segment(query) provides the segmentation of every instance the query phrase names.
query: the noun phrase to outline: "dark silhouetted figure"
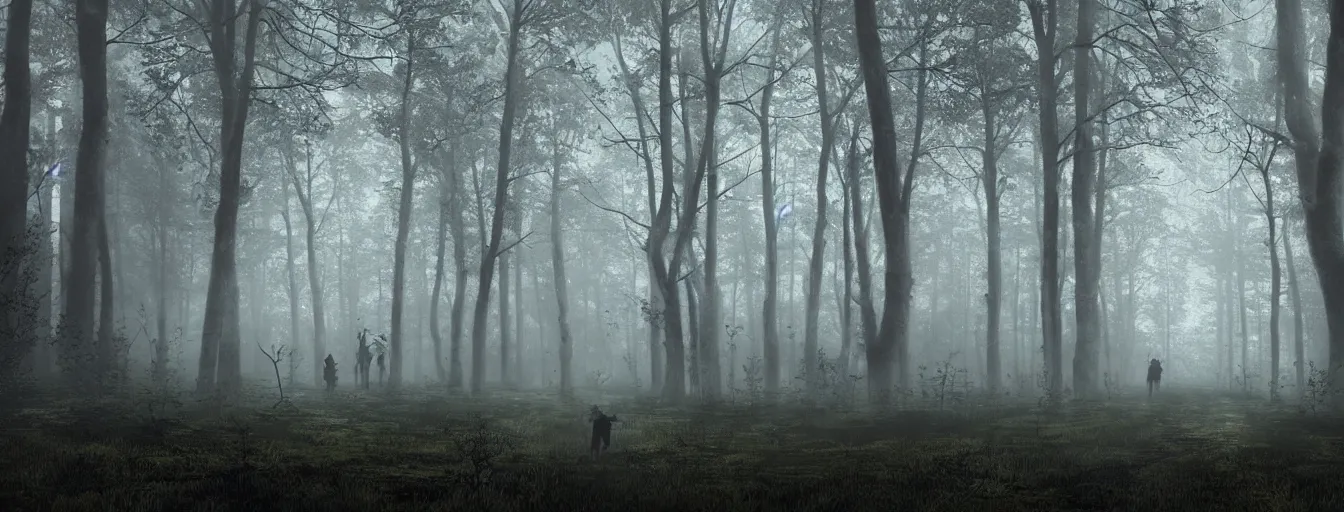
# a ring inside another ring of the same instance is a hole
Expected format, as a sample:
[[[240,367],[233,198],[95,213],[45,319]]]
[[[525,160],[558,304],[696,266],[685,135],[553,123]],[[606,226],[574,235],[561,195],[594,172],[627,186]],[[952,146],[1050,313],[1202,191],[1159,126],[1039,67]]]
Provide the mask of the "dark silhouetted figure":
[[[1160,386],[1163,369],[1159,360],[1157,359],[1152,359],[1148,368],[1147,375],[1147,383],[1150,398],[1155,390],[1160,391]]]
[[[610,445],[612,423],[618,421],[615,415],[609,416],[605,415],[597,406],[593,406],[591,410],[591,415],[590,420],[593,424],[592,431],[590,448],[594,459],[597,459]]]
[[[338,378],[337,373],[337,364],[331,354],[328,354],[324,361],[325,365],[324,364],[323,376],[326,383],[326,390],[329,392],[334,390],[336,386]]]
[[[368,330],[363,330],[358,335],[359,345],[357,353],[356,368],[356,381],[357,386],[362,384],[363,388],[367,390],[370,384],[369,379],[370,367],[372,362],[373,356],[367,341]]]

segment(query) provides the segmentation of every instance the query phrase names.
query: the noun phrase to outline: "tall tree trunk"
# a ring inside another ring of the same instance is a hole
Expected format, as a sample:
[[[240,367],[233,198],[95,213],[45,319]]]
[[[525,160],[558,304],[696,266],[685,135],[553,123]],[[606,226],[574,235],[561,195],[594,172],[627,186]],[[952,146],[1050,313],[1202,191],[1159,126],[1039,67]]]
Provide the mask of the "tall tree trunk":
[[[843,287],[841,308],[841,349],[840,360],[842,364],[840,375],[846,379],[851,373],[853,334],[853,304],[855,297],[853,288],[854,270],[853,232],[851,218],[853,210],[853,204],[850,193],[852,189],[856,184],[851,181],[851,175],[847,172],[842,181],[842,231]]]
[[[1292,230],[1288,218],[1285,217],[1282,237],[1286,262],[1288,286],[1293,306],[1294,338],[1294,363],[1297,393],[1301,394],[1305,388],[1305,364],[1302,304],[1297,278],[1293,253],[1291,236]]]
[[[439,383],[444,384],[448,382],[447,372],[443,362],[442,334],[440,330],[439,310],[440,308],[445,255],[446,233],[451,205],[449,194],[449,184],[445,181],[441,181],[439,208],[439,217],[436,226],[435,268],[430,303],[429,322],[435,363],[436,377]],[[450,170],[443,170],[444,174],[449,174]]]
[[[1250,392],[1249,384],[1247,380],[1249,368],[1248,367],[1249,337],[1246,298],[1246,268],[1242,257],[1240,243],[1235,243],[1234,248],[1234,257],[1236,262],[1237,286],[1239,317],[1241,333],[1241,348],[1240,367],[1241,385],[1243,392]],[[1237,229],[1238,239],[1241,231]],[[1240,228],[1240,221],[1237,222],[1238,228]]]
[[[13,0],[9,4],[6,14],[3,81],[4,85],[3,111],[0,115],[0,184],[0,228],[0,264],[8,268],[0,272],[0,296],[8,300],[27,300],[29,280],[22,277],[25,273],[20,269],[31,261],[27,235],[29,179],[28,159],[31,113],[30,43],[33,0]],[[16,310],[0,312],[0,336],[7,338],[3,343],[16,345],[9,347],[0,347],[6,357],[18,358],[27,355],[34,341],[22,313]],[[85,48],[80,46],[81,72],[84,72]],[[106,1],[99,0],[104,23],[106,16]],[[81,38],[85,27],[80,24]],[[47,264],[41,264],[38,268],[47,268]],[[42,254],[40,247],[37,256]]]
[[[496,172],[496,185],[490,237],[481,262],[478,277],[478,291],[474,308],[472,331],[472,362],[471,393],[476,394],[482,393],[485,376],[485,345],[491,283],[495,272],[496,259],[500,254],[502,234],[504,229],[504,216],[508,206],[508,193],[512,136],[518,107],[518,89],[521,85],[522,75],[519,69],[520,38],[525,6],[523,0],[514,0],[510,19],[505,80],[506,87],[499,139],[499,155]]]
[[[1327,380],[1335,408],[1344,408],[1344,200],[1341,196],[1341,187],[1344,183],[1344,165],[1341,161],[1341,153],[1344,149],[1344,5],[1332,1],[1330,13],[1330,32],[1327,47],[1324,96],[1321,105],[1322,130],[1320,140],[1311,113],[1310,89],[1306,67],[1304,26],[1300,0],[1276,0],[1277,14],[1276,29],[1279,81],[1285,97],[1285,117],[1293,141],[1301,200],[1305,215],[1305,229],[1309,250],[1316,268],[1324,301],[1328,331],[1329,360]]]
[[[569,302],[567,288],[567,277],[565,269],[563,237],[560,209],[561,174],[563,167],[560,158],[560,146],[558,141],[553,141],[552,146],[551,196],[550,205],[550,236],[552,240],[552,267],[554,278],[560,340],[559,356],[560,372],[560,390],[562,395],[569,395],[573,389],[572,366],[573,352],[571,331],[568,319]]]
[[[1049,391],[1056,398],[1063,390],[1062,337],[1059,220],[1060,201],[1059,194],[1060,171],[1058,162],[1060,141],[1058,125],[1055,43],[1058,27],[1057,0],[1035,0],[1028,2],[1037,54],[1039,120],[1041,159],[1044,177],[1043,226],[1041,265],[1041,314]]]
[[[512,368],[515,376],[514,385],[521,387],[525,384],[526,374],[524,370],[522,354],[525,350],[523,333],[524,323],[524,310],[523,306],[524,286],[522,271],[525,261],[520,247],[513,261],[513,269],[514,275],[512,288],[514,292],[513,305],[514,310],[513,314],[514,324],[513,336],[514,344]],[[514,219],[513,231],[521,237],[523,225],[521,212],[520,208],[519,215]],[[534,293],[538,292],[534,288]]]
[[[910,382],[908,354],[908,338],[911,292],[913,280],[909,249],[909,212],[915,162],[912,158],[903,177],[897,159],[896,137],[886,66],[877,25],[878,14],[874,0],[855,0],[855,24],[860,66],[863,75],[873,139],[874,167],[885,241],[885,310],[877,336],[867,343],[869,387],[870,398],[885,401],[894,383],[908,389]],[[920,72],[917,100],[915,139],[912,156],[919,156],[923,122],[924,96],[927,85],[926,73]],[[921,45],[921,66],[927,55],[927,46]]]
[[[290,202],[289,198],[288,187],[281,187],[284,191],[284,203],[280,211],[285,226],[286,256],[286,269],[288,284],[288,294],[290,313],[290,342],[291,358],[295,357],[295,351],[300,347],[300,331],[299,294],[296,271],[294,262],[295,254],[292,221],[289,209]],[[322,373],[320,367],[322,358],[315,351],[307,357],[319,361],[314,377],[318,380],[322,379]],[[290,380],[292,385],[294,377],[291,373]]]
[[[450,347],[448,385],[452,388],[460,388],[464,383],[461,355],[463,327],[462,322],[466,288],[470,271],[466,259],[466,247],[467,241],[464,215],[465,205],[464,190],[461,173],[456,156],[456,144],[452,143],[444,170],[449,189],[448,194],[448,226],[453,239],[454,289],[450,313],[449,342]]]
[[[778,325],[778,286],[779,274],[777,209],[775,201],[774,160],[771,126],[771,109],[781,49],[780,27],[783,9],[778,9],[771,30],[771,55],[757,120],[759,125],[761,156],[762,211],[765,229],[765,277],[762,316],[763,325],[764,389],[767,394],[772,396],[779,391],[780,377],[780,353]]]
[[[850,200],[853,231],[854,258],[856,262],[858,293],[856,300],[860,315],[860,338],[865,347],[877,338],[878,330],[877,318],[873,297],[871,270],[872,262],[869,249],[869,233],[865,223],[865,213],[861,186],[859,144],[860,124],[855,122],[850,135],[846,169]]]
[[[1261,166],[1260,173],[1265,186],[1265,212],[1268,229],[1267,245],[1269,249],[1271,269],[1271,280],[1269,293],[1270,307],[1270,324],[1269,328],[1270,346],[1270,382],[1269,387],[1271,400],[1277,401],[1279,397],[1280,346],[1281,342],[1279,329],[1280,311],[1281,270],[1278,249],[1277,233],[1273,197],[1273,188],[1270,176],[1270,171],[1277,145],[1275,145],[1265,163]]]
[[[221,155],[219,204],[214,219],[215,233],[211,258],[211,266],[202,331],[202,345],[196,391],[202,396],[213,391],[225,397],[236,397],[241,389],[239,310],[239,294],[236,269],[237,223],[240,204],[242,155],[247,115],[250,104],[257,36],[264,7],[260,0],[241,0],[247,7],[245,17],[238,10],[239,5],[229,0],[211,0],[208,27],[212,58],[221,95],[221,118],[220,151]],[[237,31],[237,23],[246,19],[241,70],[237,69],[237,42],[233,37]]]
[[[497,272],[499,278],[498,293],[499,310],[498,315],[500,338],[500,383],[508,387],[511,383],[509,363],[510,359],[511,330],[510,319],[510,285],[511,280],[510,255],[506,252],[498,255],[499,265]],[[511,219],[520,217],[521,211],[505,212],[510,226],[516,222]],[[515,236],[522,236],[518,232],[514,231]]]
[[[106,0],[79,0],[76,9],[76,19],[80,75],[83,86],[83,123],[76,163],[74,219],[70,279],[65,284],[66,337],[69,351],[65,356],[72,366],[66,369],[73,382],[88,390],[96,390],[104,377],[105,359],[99,359],[106,339],[95,340],[94,324],[95,282],[99,252],[101,218],[103,211],[103,160],[107,131],[106,25],[108,7]],[[20,120],[25,124],[21,134],[26,148],[27,114]],[[26,219],[26,199],[18,202]],[[23,185],[16,190],[26,197],[27,187]],[[17,171],[26,174],[26,166]],[[15,105],[16,110],[24,110],[21,105]]]
[[[826,192],[831,152],[835,136],[834,115],[830,109],[824,50],[825,31],[824,27],[825,1],[816,0],[811,3],[809,11],[810,39],[812,47],[815,88],[819,109],[821,144],[817,165],[817,180],[816,189],[817,213],[812,237],[811,258],[809,263],[808,290],[806,299],[804,345],[804,383],[812,389],[818,384],[818,325],[826,237],[828,197]]]
[[[314,385],[319,387],[323,385],[323,360],[327,354],[325,347],[326,332],[324,291],[320,278],[320,267],[317,253],[316,236],[320,226],[318,217],[313,204],[312,187],[313,178],[312,149],[310,141],[305,141],[305,180],[300,180],[296,167],[291,164],[290,169],[291,183],[298,198],[305,221],[306,262],[309,282],[313,324],[314,324],[311,365],[313,369]]]
[[[981,108],[984,123],[982,169],[981,177],[985,196],[986,233],[987,241],[987,297],[986,366],[988,377],[988,388],[991,394],[998,394],[1002,380],[1000,336],[1001,313],[1003,292],[999,177],[998,178],[995,112],[990,99],[982,93]]]
[[[1075,394],[1080,397],[1095,397],[1097,393],[1098,344],[1100,340],[1098,307],[1099,259],[1093,256],[1094,248],[1095,222],[1092,201],[1095,191],[1096,158],[1090,109],[1092,88],[1091,54],[1095,29],[1096,0],[1078,0],[1078,27],[1074,48],[1073,76],[1075,117],[1072,192],[1071,196],[1074,238],[1076,341],[1073,365],[1073,385]]]
[[[409,231],[413,210],[414,184],[417,172],[411,149],[410,104],[415,72],[415,30],[408,30],[403,82],[400,101],[398,133],[402,173],[402,184],[398,209],[397,231],[394,252],[391,315],[391,332],[388,349],[389,371],[387,385],[395,391],[401,384],[403,368],[404,322],[403,315],[405,304],[405,272]]]

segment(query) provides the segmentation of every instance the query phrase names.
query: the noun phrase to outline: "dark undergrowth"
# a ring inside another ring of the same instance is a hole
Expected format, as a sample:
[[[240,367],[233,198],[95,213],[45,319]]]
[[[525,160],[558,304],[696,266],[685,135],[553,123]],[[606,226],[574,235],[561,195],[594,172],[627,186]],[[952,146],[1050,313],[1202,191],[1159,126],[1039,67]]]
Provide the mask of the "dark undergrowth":
[[[489,401],[411,390],[398,395],[308,392],[278,406],[261,399],[227,408],[192,402],[173,407],[145,395],[96,401],[33,395],[26,406],[4,411],[0,458],[0,500],[7,510],[165,510],[414,510],[714,510],[1338,510],[1344,496],[1344,423],[1206,391],[1171,389],[1151,400],[1123,395],[1105,401],[1069,403],[1049,412],[1027,403],[963,403],[951,410],[838,411],[806,406],[675,408],[624,397],[563,401],[545,395],[495,391]],[[587,410],[593,401],[619,416],[611,451],[595,462],[587,456]]]

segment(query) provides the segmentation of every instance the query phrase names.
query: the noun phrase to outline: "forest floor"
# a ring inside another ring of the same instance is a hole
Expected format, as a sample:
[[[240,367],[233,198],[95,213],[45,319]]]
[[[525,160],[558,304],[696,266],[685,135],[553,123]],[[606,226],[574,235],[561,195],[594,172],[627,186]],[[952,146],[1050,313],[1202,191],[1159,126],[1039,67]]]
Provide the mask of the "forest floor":
[[[1337,510],[1344,497],[1344,421],[1205,390],[1167,389],[1154,398],[1122,395],[1094,402],[1071,401],[1050,412],[1033,402],[959,403],[956,407],[850,412],[798,405],[664,408],[649,400],[595,396],[565,402],[548,395],[493,390],[488,401],[413,389],[395,395],[345,390],[330,394],[309,390],[276,407],[261,388],[249,390],[252,402],[223,408],[148,392],[116,399],[61,399],[32,395],[31,405],[0,412],[0,482],[0,502],[9,510],[364,510],[793,510]],[[618,418],[610,451],[596,462],[587,455],[589,406],[593,401]]]

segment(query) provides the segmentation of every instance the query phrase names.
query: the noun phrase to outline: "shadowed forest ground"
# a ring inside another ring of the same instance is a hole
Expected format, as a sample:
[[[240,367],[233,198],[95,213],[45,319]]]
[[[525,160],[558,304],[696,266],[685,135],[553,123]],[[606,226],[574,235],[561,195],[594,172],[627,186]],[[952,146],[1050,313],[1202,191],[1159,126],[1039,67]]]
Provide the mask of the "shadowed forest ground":
[[[563,404],[549,396],[495,390],[488,402],[412,389],[399,394],[308,391],[277,407],[259,387],[250,403],[213,412],[204,404],[153,393],[99,401],[30,396],[31,405],[1,413],[0,500],[11,510],[497,510],[1331,510],[1344,501],[1344,422],[1205,390],[1169,388],[1150,401],[1138,391],[1093,403],[1070,402],[1049,413],[1030,403],[962,403],[944,410],[831,411],[795,405],[765,407],[669,408],[630,398],[591,396]],[[591,402],[618,416],[611,452],[595,463],[586,456]]]

